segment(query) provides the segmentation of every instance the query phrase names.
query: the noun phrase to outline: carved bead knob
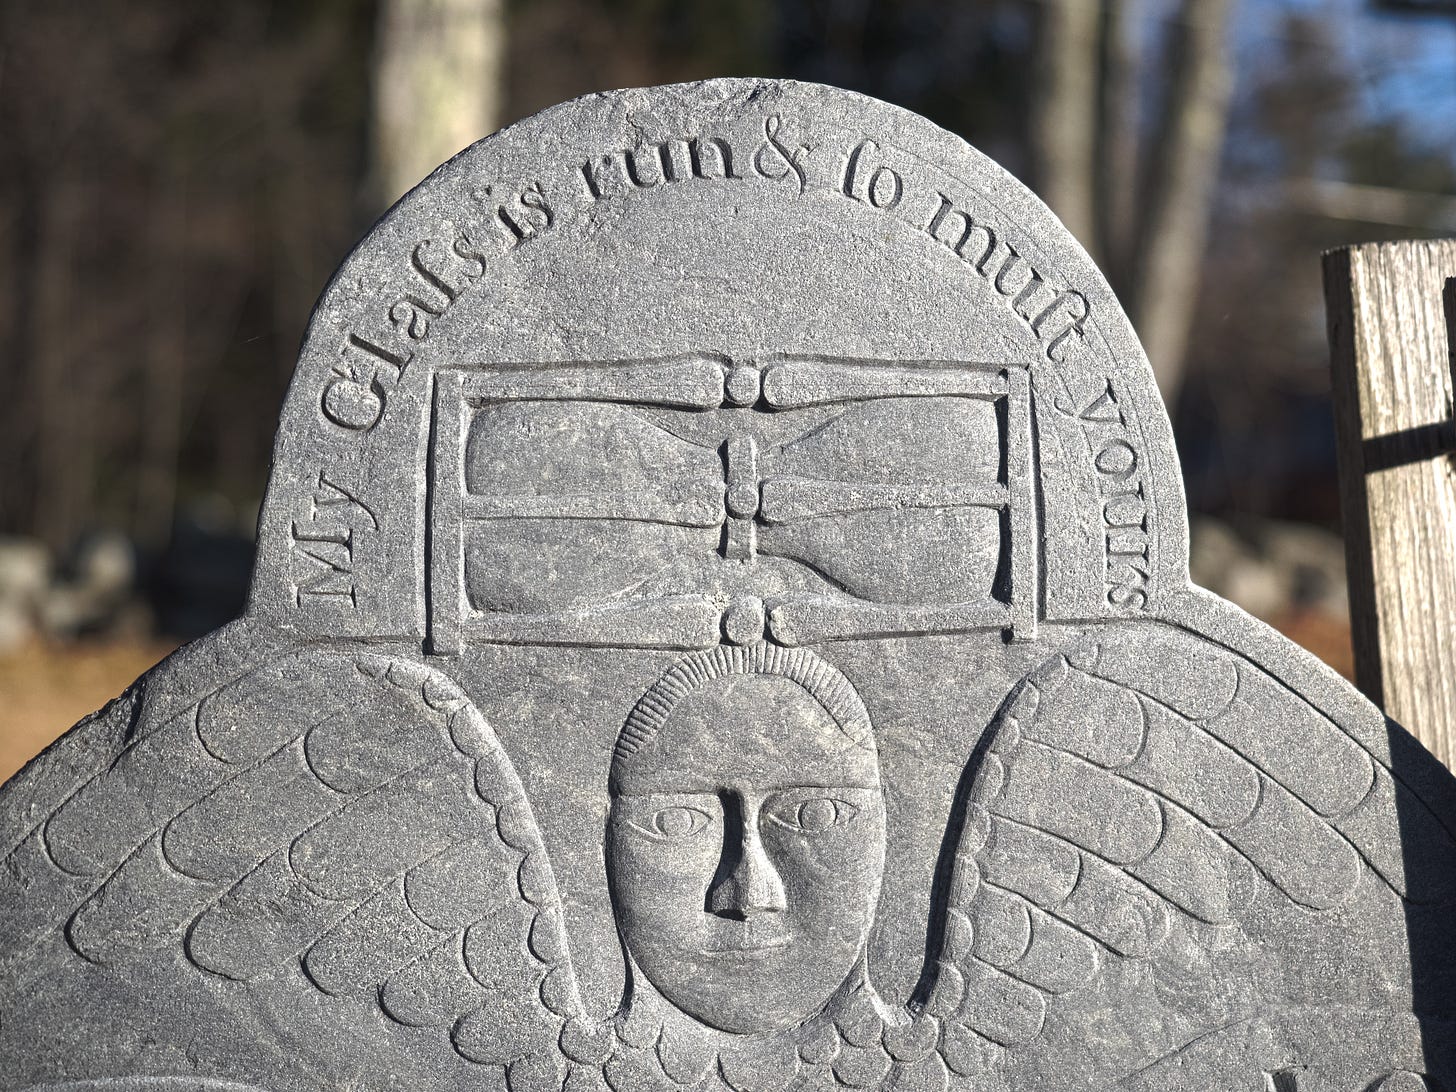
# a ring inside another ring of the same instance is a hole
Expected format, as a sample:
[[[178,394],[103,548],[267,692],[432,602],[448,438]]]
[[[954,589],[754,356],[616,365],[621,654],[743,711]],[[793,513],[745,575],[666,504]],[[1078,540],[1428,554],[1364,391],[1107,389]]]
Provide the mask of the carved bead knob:
[[[723,638],[727,643],[737,645],[750,645],[762,640],[765,632],[765,614],[762,600],[755,597],[745,597],[734,600],[723,614],[722,623]]]
[[[725,388],[726,399],[729,404],[736,406],[750,406],[757,402],[760,396],[761,382],[759,369],[753,365],[741,365],[733,367],[726,377]]]

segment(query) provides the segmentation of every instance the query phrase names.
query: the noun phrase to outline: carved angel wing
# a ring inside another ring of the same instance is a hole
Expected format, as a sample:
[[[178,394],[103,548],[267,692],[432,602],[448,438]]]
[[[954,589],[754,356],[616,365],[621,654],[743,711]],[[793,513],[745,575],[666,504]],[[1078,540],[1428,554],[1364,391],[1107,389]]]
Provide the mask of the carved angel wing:
[[[971,1075],[1002,1049],[1022,1057],[1041,1034],[1058,999],[1094,982],[1116,964],[1152,959],[1180,926],[1239,934],[1241,909],[1248,903],[1296,908],[1301,931],[1328,928],[1335,945],[1354,924],[1340,919],[1339,909],[1355,896],[1394,903],[1396,928],[1421,907],[1445,907],[1456,901],[1456,810],[1438,797],[1449,778],[1426,777],[1435,762],[1408,741],[1370,738],[1341,725],[1246,659],[1177,630],[1139,626],[1107,633],[1047,662],[1024,683],[997,721],[973,782],[964,833],[954,864],[940,977],[926,1010],[945,1018],[940,1051],[951,1071]],[[1392,769],[1391,746],[1407,747],[1398,773]],[[1331,997],[1330,1004],[1362,1004],[1366,997]],[[1330,990],[1358,993],[1359,985],[1333,983]]]
[[[944,897],[946,928],[926,992],[906,1011],[892,1012],[865,981],[802,1044],[801,1057],[848,1088],[1122,1087],[1136,1069],[1169,1081],[1185,1061],[1181,1046],[1164,1056],[1136,1057],[1140,1044],[1110,1044],[1069,1017],[1059,1043],[1044,1043],[1052,1018],[1116,975],[1119,985],[1092,1006],[1103,1013],[1132,1002],[1128,986],[1157,980],[1165,945],[1176,962],[1201,944],[1216,948],[1215,962],[1248,940],[1240,920],[1245,904],[1303,934],[1291,962],[1334,946],[1367,944],[1384,1001],[1359,980],[1315,983],[1327,993],[1307,1009],[1288,998],[1257,993],[1249,1011],[1225,1008],[1226,1031],[1245,1045],[1221,1054],[1211,1026],[1189,1025],[1197,1087],[1230,1087],[1229,1059],[1259,1088],[1283,1070],[1276,1059],[1303,1056],[1300,1037],[1321,1043],[1319,1065],[1386,1072],[1398,1046],[1418,1064],[1420,1035],[1391,1024],[1412,1012],[1412,986],[1388,960],[1392,937],[1359,938],[1361,928],[1441,935],[1448,953],[1456,934],[1449,908],[1456,898],[1456,785],[1412,739],[1377,725],[1340,724],[1243,657],[1168,626],[1111,628],[1045,663],[1012,694],[974,760]],[[1385,1028],[1374,1035],[1329,1035],[1334,1011],[1352,1026]],[[1448,1027],[1452,1013],[1418,1009],[1422,1020]],[[1256,1050],[1272,1050],[1270,1068],[1259,1072]],[[1195,973],[1200,985],[1217,977],[1217,967]],[[1284,953],[1265,953],[1264,962],[1278,964]]]
[[[555,879],[521,783],[494,733],[462,691],[437,671],[387,656],[312,652],[290,656],[236,681],[182,712],[137,734],[114,762],[63,802],[12,853],[0,885],[15,895],[42,866],[59,873],[44,888],[63,893],[68,905],[7,899],[20,912],[0,919],[0,950],[13,966],[60,919],[68,947],[91,964],[120,970],[152,953],[181,949],[200,972],[237,983],[260,983],[292,973],[330,997],[350,998],[406,1028],[440,1028],[440,1046],[476,1063],[503,1066],[511,1087],[558,1087],[565,1078],[559,1041],[574,1055],[598,1062],[570,962]]]

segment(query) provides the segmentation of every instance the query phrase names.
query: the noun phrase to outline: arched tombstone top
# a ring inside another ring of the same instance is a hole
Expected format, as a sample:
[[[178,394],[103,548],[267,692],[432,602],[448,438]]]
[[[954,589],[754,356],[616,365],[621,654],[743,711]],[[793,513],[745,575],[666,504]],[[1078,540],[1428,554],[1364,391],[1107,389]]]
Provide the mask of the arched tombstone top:
[[[298,634],[423,637],[455,610],[458,559],[441,539],[431,515],[463,500],[441,461],[463,459],[457,401],[485,403],[492,389],[519,380],[544,398],[712,409],[753,401],[772,411],[903,394],[957,398],[979,391],[1000,424],[942,415],[940,441],[970,443],[1011,465],[987,471],[1008,490],[1006,544],[1015,572],[998,576],[1025,632],[1037,620],[1154,617],[1186,587],[1186,523],[1176,453],[1144,353],[1102,275],[1050,210],[1005,171],[954,136],[909,112],[856,94],[792,81],[717,80],[706,83],[593,95],[559,106],[477,143],[434,172],[379,221],[339,270],[313,315],[283,415],[260,535],[250,614]],[[904,445],[893,424],[905,416],[886,400],[855,426],[867,444]],[[715,500],[701,522],[731,523],[734,498],[724,478]],[[509,496],[510,486],[484,473],[464,494]],[[865,556],[892,546],[860,528],[848,549]],[[682,594],[722,592],[708,577]],[[598,411],[587,431],[608,426]]]
[[[0,1084],[8,1088],[193,1087],[478,1089],[1105,1089],[1456,1087],[1456,781],[1345,683],[1273,632],[1187,581],[1185,508],[1168,423],[1137,340],[1096,268],[1038,200],[964,143],[911,114],[844,91],[793,83],[728,80],[582,98],[497,134],[450,161],[385,216],[340,270],[316,309],[282,418],[247,616],[181,651],[0,788]]]

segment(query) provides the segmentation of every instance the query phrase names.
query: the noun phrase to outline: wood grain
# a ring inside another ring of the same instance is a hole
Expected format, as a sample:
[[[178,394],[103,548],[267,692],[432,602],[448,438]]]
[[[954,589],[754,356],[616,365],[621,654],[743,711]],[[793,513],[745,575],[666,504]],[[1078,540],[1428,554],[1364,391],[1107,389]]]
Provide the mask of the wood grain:
[[[1419,737],[1447,766],[1456,769],[1456,426],[1453,422],[1453,329],[1456,325],[1456,241],[1421,241],[1357,246],[1328,252],[1323,260],[1356,666],[1356,684],[1385,712]]]

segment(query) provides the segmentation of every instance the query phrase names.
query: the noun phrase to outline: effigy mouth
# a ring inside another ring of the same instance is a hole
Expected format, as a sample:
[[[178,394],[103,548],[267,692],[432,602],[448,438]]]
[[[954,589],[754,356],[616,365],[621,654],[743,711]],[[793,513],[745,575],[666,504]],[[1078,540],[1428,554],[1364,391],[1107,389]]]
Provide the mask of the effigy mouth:
[[[769,952],[788,947],[793,937],[778,921],[763,919],[748,919],[739,921],[727,920],[716,923],[717,927],[700,949],[703,955],[730,957],[736,955],[749,955]]]

